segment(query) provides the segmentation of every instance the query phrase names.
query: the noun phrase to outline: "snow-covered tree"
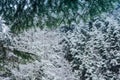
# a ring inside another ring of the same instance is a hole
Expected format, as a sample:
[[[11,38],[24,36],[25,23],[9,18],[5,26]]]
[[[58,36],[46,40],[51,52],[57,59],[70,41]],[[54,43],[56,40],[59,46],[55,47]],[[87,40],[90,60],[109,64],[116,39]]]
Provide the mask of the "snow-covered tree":
[[[71,24],[72,22],[79,23],[79,21],[80,19],[87,20],[92,18],[97,15],[98,15],[103,12],[109,11],[114,7],[114,3],[115,5],[120,1],[118,0],[3,0],[1,1],[0,2],[0,13],[7,22],[5,23],[8,24],[10,26],[12,31],[19,31],[23,29],[28,29],[28,28],[33,26],[37,26],[42,28],[46,26],[49,27],[53,27],[58,26],[63,23],[66,24]]]
[[[120,78],[120,30],[119,26],[120,16],[116,12],[120,10],[117,10],[113,13],[107,15],[102,14],[101,17],[97,17],[100,13],[105,12],[112,10],[114,6],[116,6],[119,0],[4,0],[0,2],[0,15],[7,21],[0,20],[0,79],[28,80],[69,80],[109,80],[119,80]],[[60,35],[59,31],[53,30],[54,31],[35,29],[32,28],[28,31],[24,31],[24,29],[27,29],[34,26],[35,28],[37,26],[41,28],[48,27],[52,28],[61,25],[65,25],[60,28]],[[23,31],[23,33],[17,35],[11,32]],[[57,43],[61,40],[59,44]],[[74,76],[77,74],[77,77]],[[89,22],[85,21],[88,20]],[[72,71],[71,69],[72,66]]]
[[[114,15],[107,15],[103,18],[95,18],[94,20],[83,26],[81,26],[82,24],[74,29],[72,33],[70,30],[69,30],[63,34],[62,35],[64,36],[62,41],[63,47],[63,51],[65,54],[65,58],[70,62],[74,72],[77,73],[80,79],[81,80],[119,80],[120,76],[120,38],[120,32],[119,23],[120,22],[116,21],[120,18],[118,13],[116,20],[116,16]]]
[[[37,56],[34,54],[27,51],[21,50],[20,50],[17,48],[15,47],[19,45],[18,44],[17,45],[14,38],[16,37],[12,35],[15,35],[11,33],[10,34],[10,30],[9,27],[4,24],[5,21],[1,18],[0,21],[0,78],[1,80],[9,78],[7,79],[17,79],[17,77],[15,76],[19,76],[18,80],[19,78],[20,80],[20,75],[16,75],[15,74],[14,72],[15,70],[19,72],[20,67],[22,67],[19,65],[27,65],[31,64],[31,66],[34,66],[32,65],[36,63],[32,63],[36,60],[37,60]],[[40,72],[39,74],[41,73],[42,75],[42,69],[41,71],[39,67]],[[33,67],[31,71],[35,69]],[[37,78],[39,78],[38,76]],[[41,80],[41,77],[40,78]]]

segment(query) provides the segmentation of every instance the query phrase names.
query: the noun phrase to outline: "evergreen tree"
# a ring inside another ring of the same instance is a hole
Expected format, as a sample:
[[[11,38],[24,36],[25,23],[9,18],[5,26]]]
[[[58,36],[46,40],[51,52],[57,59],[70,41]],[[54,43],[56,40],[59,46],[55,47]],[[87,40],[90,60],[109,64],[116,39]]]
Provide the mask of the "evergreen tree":
[[[15,44],[15,42],[13,38],[13,33],[12,35],[9,31],[8,25],[7,27],[4,23],[4,20],[0,20],[0,80],[2,76],[3,77],[9,77],[14,76],[11,71],[13,68],[17,68],[19,71],[19,64],[23,64],[30,63],[36,60],[37,58],[37,56],[35,54],[27,52],[28,51],[20,50],[16,49],[13,45]]]
[[[5,23],[11,26],[11,29],[13,32],[18,31],[25,29],[29,29],[27,28],[34,26],[39,26],[41,28],[46,27],[44,26],[51,27],[56,26],[61,24],[62,23],[67,24],[71,24],[72,22],[79,23],[79,20],[82,19],[87,20],[92,18],[97,15],[98,15],[102,12],[105,12],[110,10],[115,6],[113,6],[115,2],[119,2],[119,0],[4,0],[0,1],[0,13],[7,22]]]
[[[118,14],[117,19],[112,18],[108,18],[111,20],[109,20],[102,18],[98,18],[94,20],[90,23],[91,25],[78,26],[78,29],[77,29],[72,32],[68,31],[69,32],[65,32],[63,39],[63,52],[64,50],[66,60],[67,60],[70,62],[73,69],[73,71],[78,72],[77,74],[80,76],[80,79],[85,80],[113,80],[111,79],[119,80],[120,62],[120,54],[119,56],[120,48],[120,33],[119,22],[116,21],[119,19]],[[108,17],[112,17],[110,16],[105,16]],[[112,22],[114,21],[115,23]]]

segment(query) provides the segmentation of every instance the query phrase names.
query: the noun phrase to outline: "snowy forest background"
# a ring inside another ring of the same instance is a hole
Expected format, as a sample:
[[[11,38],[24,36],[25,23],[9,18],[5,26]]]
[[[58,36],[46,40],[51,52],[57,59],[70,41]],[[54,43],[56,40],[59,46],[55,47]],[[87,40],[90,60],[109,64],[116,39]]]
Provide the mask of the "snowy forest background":
[[[0,80],[120,80],[120,4],[120,0],[0,0],[0,16],[1,14],[0,21]]]

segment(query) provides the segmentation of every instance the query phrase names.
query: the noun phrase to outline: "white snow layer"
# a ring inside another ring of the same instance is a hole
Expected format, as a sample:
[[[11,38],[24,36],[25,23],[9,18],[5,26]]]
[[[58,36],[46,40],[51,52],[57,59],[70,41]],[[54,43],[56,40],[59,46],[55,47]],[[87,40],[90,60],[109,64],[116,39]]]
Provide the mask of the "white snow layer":
[[[16,76],[14,77],[18,77],[17,80],[37,80],[35,79],[36,73],[38,69],[39,72],[40,68],[43,70],[43,74],[41,78],[42,78],[41,80],[78,80],[74,73],[72,71],[71,66],[68,61],[66,61],[64,57],[64,53],[62,53],[62,47],[59,43],[61,39],[60,36],[56,30],[46,30],[34,29],[30,29],[30,30],[26,32],[26,30],[24,33],[20,34],[13,38],[14,42],[13,43],[14,48],[16,48],[16,49],[32,53],[37,55],[38,57],[39,55],[39,60],[32,63],[30,63],[26,65],[19,65],[19,71],[15,69],[12,70],[12,73]],[[37,75],[41,75],[42,74],[38,74],[37,72]],[[28,75],[30,78],[30,79],[27,77]],[[41,79],[37,79],[39,80]]]

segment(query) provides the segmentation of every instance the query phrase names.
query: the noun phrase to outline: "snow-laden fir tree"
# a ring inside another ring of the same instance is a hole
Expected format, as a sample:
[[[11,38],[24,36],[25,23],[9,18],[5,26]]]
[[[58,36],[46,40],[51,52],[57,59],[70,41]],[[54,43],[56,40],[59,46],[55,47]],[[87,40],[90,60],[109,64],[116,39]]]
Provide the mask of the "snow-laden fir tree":
[[[63,47],[63,51],[65,54],[65,58],[70,62],[74,72],[77,73],[80,79],[81,80],[119,80],[120,76],[120,32],[119,23],[118,21],[120,17],[119,18],[119,14],[117,14],[117,18],[116,19],[116,15],[113,15],[109,14],[104,17],[100,18],[99,17],[94,19],[90,22],[86,24],[83,27],[82,24],[81,24],[72,31],[74,32],[72,32],[69,30],[63,34],[62,35],[64,36],[62,41]]]

